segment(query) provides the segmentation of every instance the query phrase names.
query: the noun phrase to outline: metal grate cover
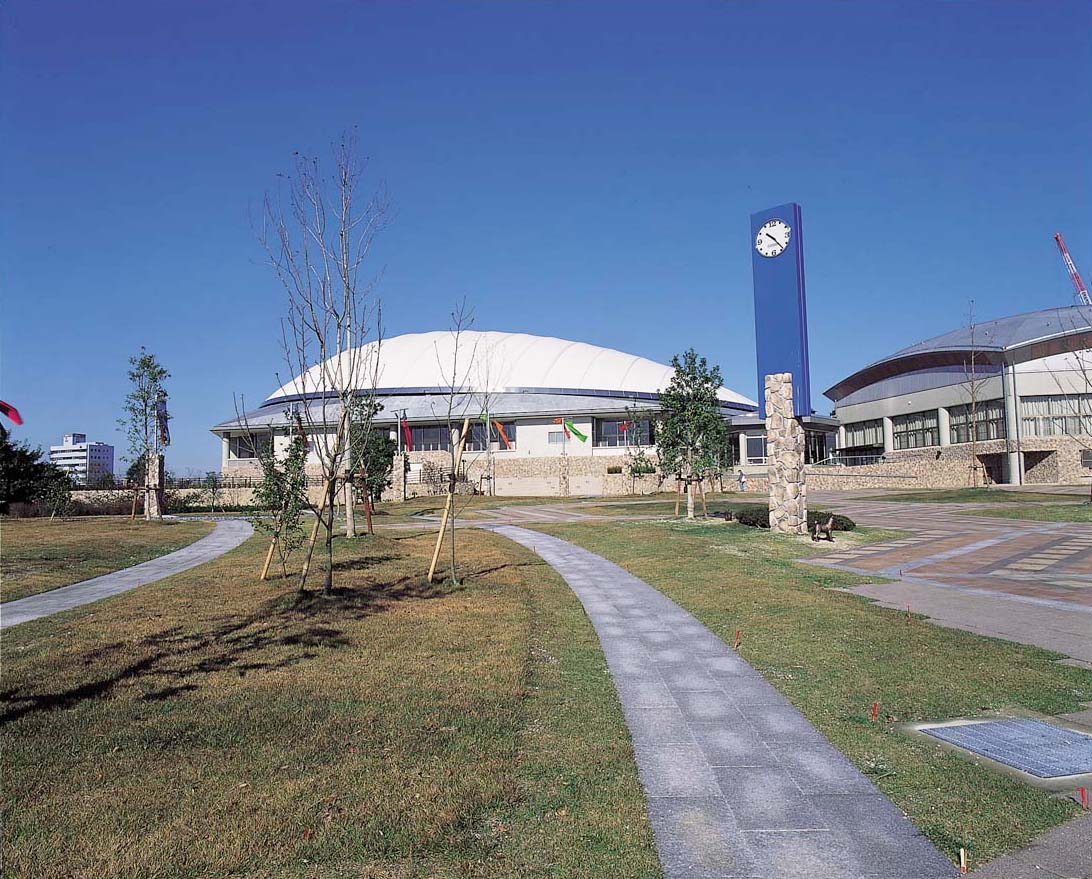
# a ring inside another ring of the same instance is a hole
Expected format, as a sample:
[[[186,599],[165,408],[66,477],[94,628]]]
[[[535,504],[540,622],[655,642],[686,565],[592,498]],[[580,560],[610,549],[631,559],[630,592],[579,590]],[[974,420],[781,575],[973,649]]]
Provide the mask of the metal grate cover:
[[[1041,778],[1051,778],[1092,772],[1092,736],[1054,726],[1037,720],[1013,719],[944,726],[920,728],[928,735]]]

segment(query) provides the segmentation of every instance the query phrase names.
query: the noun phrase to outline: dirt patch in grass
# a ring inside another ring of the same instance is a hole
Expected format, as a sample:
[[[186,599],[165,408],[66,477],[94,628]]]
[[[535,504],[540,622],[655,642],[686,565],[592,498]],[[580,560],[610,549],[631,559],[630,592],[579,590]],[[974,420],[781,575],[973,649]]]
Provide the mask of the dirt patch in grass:
[[[963,846],[978,864],[1026,844],[1038,834],[1076,814],[1078,806],[898,732],[896,722],[971,716],[1018,708],[1047,715],[1075,711],[1092,698],[1092,672],[1058,665],[1050,652],[942,628],[827,587],[856,585],[862,577],[800,564],[797,559],[817,556],[822,546],[806,540],[784,539],[760,530],[708,524],[622,522],[535,527],[574,542],[619,563],[678,602],[729,643],[737,629],[743,630],[741,654],[798,707],[820,730],[902,808],[936,845],[954,860]],[[869,721],[872,702],[880,702],[882,723]]]
[[[489,532],[464,533],[465,584],[453,590],[424,582],[433,537],[418,532],[336,543],[339,592],[331,599],[295,595],[292,582],[256,582],[265,542],[259,538],[199,568],[67,614],[14,627],[3,638],[4,692],[0,693],[5,873],[14,877],[244,876],[271,877],[659,876],[624,720],[593,631],[565,583],[532,554]]]
[[[159,522],[148,522],[119,517],[90,517],[50,521],[46,519],[4,519],[0,525],[0,600],[9,601],[61,587],[126,568],[177,550],[210,533],[214,526],[212,522],[167,520]]]

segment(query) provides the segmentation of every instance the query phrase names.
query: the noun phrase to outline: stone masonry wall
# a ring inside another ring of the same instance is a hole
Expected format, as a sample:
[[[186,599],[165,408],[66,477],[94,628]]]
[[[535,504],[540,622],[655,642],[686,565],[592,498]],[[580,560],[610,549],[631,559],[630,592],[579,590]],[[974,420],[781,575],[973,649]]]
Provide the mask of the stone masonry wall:
[[[767,454],[769,489],[769,515],[771,532],[807,534],[807,495],[804,430],[793,414],[791,373],[780,373],[765,376],[765,387]]]

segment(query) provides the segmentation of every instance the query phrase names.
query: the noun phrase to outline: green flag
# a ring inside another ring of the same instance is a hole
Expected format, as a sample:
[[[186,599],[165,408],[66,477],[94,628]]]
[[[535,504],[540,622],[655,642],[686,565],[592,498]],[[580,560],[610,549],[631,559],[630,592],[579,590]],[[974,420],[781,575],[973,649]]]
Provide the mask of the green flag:
[[[582,442],[586,442],[587,436],[576,428],[571,420],[565,420],[564,425],[574,436]]]

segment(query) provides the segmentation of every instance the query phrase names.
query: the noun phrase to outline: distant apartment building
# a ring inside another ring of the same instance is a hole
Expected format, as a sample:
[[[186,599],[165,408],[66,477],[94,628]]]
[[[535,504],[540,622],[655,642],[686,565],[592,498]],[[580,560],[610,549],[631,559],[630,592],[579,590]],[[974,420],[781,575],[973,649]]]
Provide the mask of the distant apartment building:
[[[87,442],[86,435],[79,433],[64,434],[62,445],[50,446],[49,455],[51,462],[69,473],[74,482],[78,484],[94,484],[106,477],[113,476],[114,458],[114,446],[99,442]]]

